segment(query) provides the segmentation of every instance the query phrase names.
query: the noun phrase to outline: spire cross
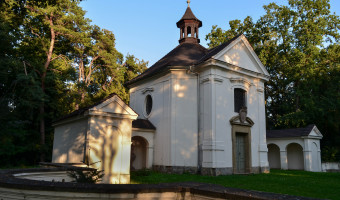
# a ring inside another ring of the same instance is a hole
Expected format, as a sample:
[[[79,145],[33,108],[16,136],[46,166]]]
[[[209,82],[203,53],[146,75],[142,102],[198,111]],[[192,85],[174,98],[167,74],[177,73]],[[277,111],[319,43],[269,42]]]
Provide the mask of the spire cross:
[[[190,0],[187,0],[188,6],[189,8],[190,6]]]

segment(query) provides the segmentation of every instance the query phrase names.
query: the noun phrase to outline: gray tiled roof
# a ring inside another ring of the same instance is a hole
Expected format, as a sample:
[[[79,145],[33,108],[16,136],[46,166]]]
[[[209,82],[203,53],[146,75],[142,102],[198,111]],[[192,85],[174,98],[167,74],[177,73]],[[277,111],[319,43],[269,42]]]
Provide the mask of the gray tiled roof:
[[[132,122],[132,127],[135,128],[147,129],[156,130],[156,128],[149,120],[145,119],[137,119],[133,121]]]
[[[267,130],[266,133],[267,138],[280,138],[295,137],[299,137],[308,136],[314,127],[315,125],[313,124],[311,124],[303,128],[282,129],[280,130]]]
[[[168,69],[171,69],[171,67],[184,67],[192,65],[196,65],[201,63],[207,60],[222,50],[235,40],[243,34],[239,34],[230,40],[216,47],[209,50],[197,43],[182,43],[180,44],[166,55],[140,75],[129,81],[125,83],[128,86],[136,82],[152,76],[159,73],[163,72]]]
[[[145,78],[150,77],[161,72],[162,72],[175,66],[178,67],[182,66],[183,67],[192,65],[201,59],[208,51],[208,50],[199,44],[197,43],[181,43],[175,48],[162,58],[140,75],[131,80],[126,83],[126,85],[129,85]]]

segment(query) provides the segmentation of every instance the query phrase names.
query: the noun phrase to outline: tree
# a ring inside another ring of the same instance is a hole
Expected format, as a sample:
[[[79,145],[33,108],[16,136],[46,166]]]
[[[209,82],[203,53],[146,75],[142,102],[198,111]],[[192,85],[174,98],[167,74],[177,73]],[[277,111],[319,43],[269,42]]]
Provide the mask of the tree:
[[[44,160],[47,154],[51,152],[53,137],[52,121],[81,107],[86,106],[102,99],[114,92],[120,96],[128,102],[128,93],[123,83],[146,69],[147,63],[129,55],[125,64],[123,55],[115,48],[115,37],[112,32],[90,24],[90,20],[84,17],[85,13],[79,6],[79,0],[6,0],[0,2],[0,130],[0,159],[3,165],[32,165]]]
[[[340,67],[339,63],[340,55],[339,51],[340,47],[339,40],[340,18],[336,14],[331,14],[329,0],[288,0],[288,6],[281,6],[274,3],[264,6],[266,13],[256,23],[249,17],[245,18],[243,22],[235,20],[229,22],[230,29],[225,31],[215,25],[206,37],[209,41],[209,47],[213,47],[226,41],[240,33],[244,33],[262,62],[266,67],[271,76],[270,80],[266,85],[266,95],[267,125],[269,129],[276,128],[301,127],[314,122],[324,135],[323,144],[340,147],[340,111]]]

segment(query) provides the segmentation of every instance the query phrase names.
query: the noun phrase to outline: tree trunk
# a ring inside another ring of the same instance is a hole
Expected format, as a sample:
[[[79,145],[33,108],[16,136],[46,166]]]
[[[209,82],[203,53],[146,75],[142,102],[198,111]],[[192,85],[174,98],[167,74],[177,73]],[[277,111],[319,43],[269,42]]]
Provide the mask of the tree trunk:
[[[43,72],[41,75],[41,87],[43,95],[45,95],[45,81],[48,68],[51,61],[54,47],[55,39],[56,34],[55,33],[53,26],[53,22],[52,20],[53,16],[52,13],[48,20],[50,24],[51,32],[51,38],[49,50],[47,53],[47,59],[44,66]],[[44,99],[43,99],[40,105],[39,111],[40,117],[40,140],[41,150],[40,161],[43,162],[45,161],[45,104]]]

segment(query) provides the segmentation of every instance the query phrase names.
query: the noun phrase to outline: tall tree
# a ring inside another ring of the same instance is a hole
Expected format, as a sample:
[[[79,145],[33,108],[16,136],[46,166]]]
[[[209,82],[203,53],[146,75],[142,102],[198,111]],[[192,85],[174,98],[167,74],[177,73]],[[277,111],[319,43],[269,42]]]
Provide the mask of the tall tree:
[[[124,82],[145,70],[147,63],[129,55],[124,63],[124,57],[115,47],[115,37],[112,32],[90,24],[90,20],[84,17],[85,13],[79,5],[79,0],[6,0],[0,2],[0,130],[0,159],[4,165],[36,164],[39,160],[43,161],[46,154],[50,153],[53,133],[52,121],[64,115],[73,111],[81,106],[85,106],[101,99],[114,92],[121,96],[124,100],[128,102],[128,90],[123,86]]]
[[[123,57],[121,53],[116,50],[115,45],[115,38],[113,32],[103,29],[103,30],[96,26],[91,26],[87,23],[86,27],[82,33],[82,37],[78,37],[72,40],[74,48],[72,56],[75,61],[76,70],[78,76],[75,87],[76,92],[79,96],[79,99],[74,108],[78,109],[80,105],[91,103],[94,99],[102,98],[113,92],[115,92],[119,94],[122,89],[123,74],[122,67]]]
[[[266,13],[256,23],[248,16],[244,21],[234,20],[229,22],[230,29],[225,31],[215,25],[206,37],[209,41],[209,46],[213,47],[230,39],[240,33],[244,33],[249,40],[260,59],[272,77],[266,86],[267,127],[273,128],[300,127],[310,123],[316,123],[324,135],[324,144],[327,144],[340,147],[340,111],[340,84],[339,79],[340,67],[339,63],[340,18],[335,14],[331,14],[329,0],[288,0],[288,6],[278,5],[274,3],[264,6]]]

